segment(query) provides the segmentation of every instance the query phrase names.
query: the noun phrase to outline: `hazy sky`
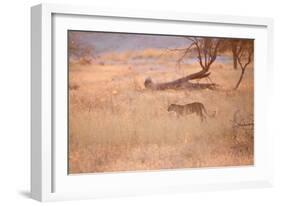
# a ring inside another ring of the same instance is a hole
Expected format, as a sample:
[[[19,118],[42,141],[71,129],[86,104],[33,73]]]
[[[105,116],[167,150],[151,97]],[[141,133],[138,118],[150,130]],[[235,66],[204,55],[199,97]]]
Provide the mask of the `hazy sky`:
[[[100,53],[112,51],[138,50],[149,48],[174,48],[188,45],[189,41],[183,37],[173,36],[151,35],[134,34],[116,33],[92,32],[79,32],[71,31],[72,34],[75,34],[80,45],[81,44],[90,46],[94,47],[95,53]]]

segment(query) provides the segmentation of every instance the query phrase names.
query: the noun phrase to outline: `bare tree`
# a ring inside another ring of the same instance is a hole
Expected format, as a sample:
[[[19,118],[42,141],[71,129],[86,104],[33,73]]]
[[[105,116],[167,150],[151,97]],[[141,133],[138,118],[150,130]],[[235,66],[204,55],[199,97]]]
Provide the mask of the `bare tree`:
[[[236,71],[238,64],[238,52],[239,40],[235,39],[231,40],[230,41],[232,54],[233,60],[233,67]]]
[[[241,69],[241,73],[239,78],[237,82],[235,88],[234,86],[234,90],[238,89],[239,86],[242,80],[247,67],[252,62],[252,58],[254,50],[253,45],[253,40],[239,40],[239,42],[237,44],[238,49],[237,50],[237,59],[240,69]]]
[[[239,39],[235,39],[225,38],[220,40],[222,41],[221,42],[219,50],[220,53],[231,52],[232,54],[233,64],[233,68],[236,70],[238,67],[238,57],[237,59],[238,53],[238,47]]]
[[[185,49],[182,49],[183,53],[176,63],[180,64],[183,60],[189,53],[196,52],[198,61],[200,65],[201,69],[200,71],[194,73],[176,80],[169,82],[156,84],[149,78],[146,79],[144,84],[146,88],[163,90],[164,89],[169,89],[186,88],[203,89],[207,88],[212,89],[214,88],[215,84],[211,83],[197,83],[197,84],[189,82],[191,80],[204,78],[209,77],[210,73],[209,71],[212,65],[215,61],[217,57],[220,43],[220,39],[216,38],[212,38],[204,37],[205,38],[197,37],[184,37],[192,43]]]
[[[191,37],[187,37],[192,43],[192,45],[194,45],[198,55],[198,61],[202,69],[201,71],[206,72],[208,72],[211,66],[214,62],[216,60],[220,43],[220,39],[216,38],[205,38]]]
[[[70,57],[74,57],[78,59],[81,64],[90,64],[93,57],[93,47],[86,45],[81,43],[79,32],[70,32],[69,35],[69,53]]]
[[[74,56],[78,55],[77,54],[78,48],[78,37],[77,33],[69,32],[68,37],[68,45],[69,55]]]
[[[238,110],[235,111],[233,115],[233,119],[231,120],[232,124],[233,136],[234,140],[238,141],[237,140],[237,136],[238,138],[240,131],[247,132],[247,133],[250,132],[247,136],[246,134],[247,137],[253,138],[253,134],[252,132],[254,127],[254,123],[253,114],[246,115],[238,109]]]

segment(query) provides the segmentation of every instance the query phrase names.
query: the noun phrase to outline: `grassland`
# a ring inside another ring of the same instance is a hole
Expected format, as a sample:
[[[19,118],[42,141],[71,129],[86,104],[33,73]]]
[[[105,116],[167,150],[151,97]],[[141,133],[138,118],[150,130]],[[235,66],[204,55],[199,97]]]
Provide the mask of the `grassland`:
[[[240,71],[232,69],[232,63],[217,62],[212,65],[211,72],[211,80],[220,85],[220,90],[177,90],[153,91],[145,89],[143,83],[145,78],[149,77],[158,82],[166,82],[200,70],[199,64],[195,62],[183,64],[179,70],[175,64],[175,54],[166,56],[152,50],[131,52],[116,54],[105,54],[96,59],[89,65],[74,63],[70,63],[69,74],[69,169],[70,174],[82,173],[167,169],[253,165],[253,148],[254,140],[252,127],[235,128],[233,121],[234,114],[238,111],[242,119],[253,117],[253,69],[251,65],[247,70],[239,89],[235,91],[231,90],[239,78]],[[198,117],[194,114],[179,118],[167,111],[168,105],[172,103],[181,104],[190,103],[195,101],[202,102],[210,113],[216,110],[216,116],[202,123]]]

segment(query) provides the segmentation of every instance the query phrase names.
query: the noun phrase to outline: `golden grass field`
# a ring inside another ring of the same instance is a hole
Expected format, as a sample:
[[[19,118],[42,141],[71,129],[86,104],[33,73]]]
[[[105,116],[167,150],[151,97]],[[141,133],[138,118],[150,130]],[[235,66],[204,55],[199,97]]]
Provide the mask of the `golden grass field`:
[[[239,88],[236,92],[232,90],[240,75],[240,69],[234,70],[231,63],[213,63],[211,70],[211,80],[220,85],[220,90],[174,90],[154,91],[143,88],[145,78],[150,77],[156,82],[164,82],[173,80],[201,69],[198,63],[184,64],[178,70],[173,57],[162,56],[155,60],[155,56],[160,56],[161,52],[154,55],[152,50],[135,53],[104,54],[87,66],[78,62],[70,64],[69,71],[69,174],[122,171],[151,170],[185,168],[253,165],[254,150],[253,127],[233,128],[233,114],[239,110],[240,118],[253,118],[253,69],[251,64],[247,70]],[[217,111],[214,118],[207,117],[207,121],[201,122],[199,117],[194,114],[178,118],[174,114],[167,111],[168,106],[173,103],[180,104],[190,103],[195,101],[202,102],[209,112]],[[142,59],[141,63],[127,62],[128,57],[132,60],[132,56],[138,59]],[[155,61],[144,61],[150,54]]]

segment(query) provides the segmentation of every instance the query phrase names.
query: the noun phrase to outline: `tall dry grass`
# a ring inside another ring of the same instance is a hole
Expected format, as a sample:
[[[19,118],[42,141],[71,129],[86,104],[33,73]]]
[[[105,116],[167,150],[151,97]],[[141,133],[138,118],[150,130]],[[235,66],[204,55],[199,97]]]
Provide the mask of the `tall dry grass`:
[[[243,128],[239,129],[233,127],[233,115],[238,109],[243,117],[253,116],[253,75],[252,68],[248,69],[239,89],[235,91],[227,91],[235,85],[241,71],[232,69],[231,65],[218,63],[213,66],[211,77],[213,81],[221,85],[221,91],[201,90],[179,90],[152,91],[144,89],[143,82],[148,76],[159,82],[169,81],[193,72],[199,69],[198,64],[183,65],[180,72],[175,72],[175,67],[164,63],[159,65],[164,70],[152,70],[144,68],[140,65],[122,63],[116,64],[97,64],[83,65],[75,64],[70,67],[70,91],[69,120],[70,124],[69,131],[69,170],[70,174],[81,173],[146,170],[205,167],[234,166],[249,165],[253,164],[253,128]],[[203,124],[196,115],[189,115],[178,119],[174,114],[167,111],[168,105],[172,103],[183,104],[193,102],[198,101],[203,103],[209,112],[216,111],[216,117],[207,119]]]

